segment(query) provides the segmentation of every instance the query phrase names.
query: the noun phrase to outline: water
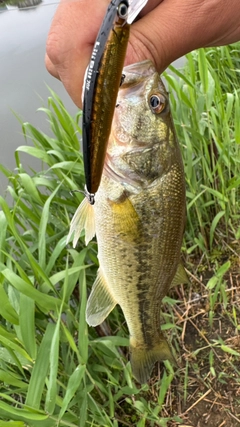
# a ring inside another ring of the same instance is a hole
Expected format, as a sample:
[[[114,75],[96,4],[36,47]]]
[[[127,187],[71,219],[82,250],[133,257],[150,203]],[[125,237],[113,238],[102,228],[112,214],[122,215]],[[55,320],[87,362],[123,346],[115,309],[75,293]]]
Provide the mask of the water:
[[[39,6],[24,10],[11,7],[0,12],[0,37],[1,41],[0,48],[0,130],[1,140],[0,163],[12,170],[15,166],[14,152],[18,146],[26,144],[21,131],[21,126],[14,115],[13,110],[24,121],[28,121],[43,132],[49,133],[49,127],[45,114],[35,111],[40,107],[47,104],[49,93],[46,85],[50,86],[60,97],[71,114],[75,114],[77,110],[61,83],[50,75],[46,70],[44,62],[46,39],[57,5],[48,0],[44,0]],[[20,154],[25,166],[36,168],[37,164],[32,157]],[[3,195],[8,181],[1,176],[0,185],[0,194]]]

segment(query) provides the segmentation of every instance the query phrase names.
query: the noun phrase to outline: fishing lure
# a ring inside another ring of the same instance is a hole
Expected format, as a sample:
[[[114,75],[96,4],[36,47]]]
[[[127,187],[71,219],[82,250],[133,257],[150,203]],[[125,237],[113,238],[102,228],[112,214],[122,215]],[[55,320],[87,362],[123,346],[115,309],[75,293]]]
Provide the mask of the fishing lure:
[[[86,194],[91,204],[94,204],[94,196],[99,186],[101,178],[108,141],[119,87],[121,82],[123,68],[127,45],[129,36],[130,26],[127,22],[129,4],[127,0],[112,0],[109,6],[96,40],[92,53],[91,59],[85,75],[83,106],[83,153],[86,184]]]

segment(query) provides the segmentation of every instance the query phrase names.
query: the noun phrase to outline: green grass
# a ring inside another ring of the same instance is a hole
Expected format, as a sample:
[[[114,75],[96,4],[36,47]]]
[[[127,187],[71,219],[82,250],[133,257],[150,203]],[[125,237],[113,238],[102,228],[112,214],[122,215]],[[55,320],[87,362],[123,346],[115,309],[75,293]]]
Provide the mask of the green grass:
[[[86,248],[81,238],[76,250],[65,244],[71,218],[83,197],[82,193],[72,192],[84,187],[83,164],[80,148],[81,130],[79,124],[80,114],[73,118],[68,114],[59,98],[52,91],[47,107],[39,109],[50,120],[51,136],[45,135],[28,123],[22,123],[22,130],[27,144],[18,148],[15,154],[16,166],[13,172],[0,165],[0,171],[10,180],[6,192],[11,203],[0,197],[0,427],[43,427],[64,426],[75,427],[174,426],[181,422],[194,425],[194,414],[207,397],[213,402],[220,390],[239,390],[240,369],[238,361],[240,352],[239,338],[240,318],[237,266],[239,254],[240,222],[240,167],[239,44],[230,47],[202,50],[188,55],[185,69],[180,72],[171,68],[172,73],[166,76],[169,86],[172,109],[184,161],[187,186],[187,222],[183,251],[192,280],[191,286],[179,287],[165,298],[163,307],[164,329],[174,347],[180,367],[174,371],[168,362],[157,367],[149,385],[138,386],[133,379],[127,353],[128,333],[122,313],[116,308],[104,324],[97,328],[88,328],[85,322],[85,310],[87,295],[96,275],[98,263],[96,242],[91,242]],[[240,398],[236,391],[234,403],[223,400],[222,420],[210,425],[220,425],[224,420],[239,421]],[[21,162],[22,152],[42,161],[42,171],[29,173]]]
[[[183,154],[187,187],[188,218],[185,243],[189,253],[197,248],[202,252],[209,252],[219,240],[217,231],[219,227],[227,240],[240,237],[239,221],[240,217],[239,201],[240,197],[240,177],[239,173],[240,161],[240,102],[239,45],[214,49],[200,50],[187,55],[187,63],[184,74],[170,67],[176,74],[166,76],[171,92],[170,98],[175,119],[175,123]]]

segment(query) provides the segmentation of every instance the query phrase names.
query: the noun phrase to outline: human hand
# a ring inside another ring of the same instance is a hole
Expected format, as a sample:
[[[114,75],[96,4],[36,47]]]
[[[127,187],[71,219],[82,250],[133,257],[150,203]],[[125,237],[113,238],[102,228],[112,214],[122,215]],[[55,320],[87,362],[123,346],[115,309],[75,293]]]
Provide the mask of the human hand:
[[[196,48],[229,44],[240,40],[240,13],[239,0],[150,0],[140,14],[137,21],[131,25],[131,32],[126,56],[125,65],[147,59],[151,59],[160,73],[173,61]],[[110,0],[62,0],[55,14],[48,37],[46,49],[46,66],[51,75],[61,80],[72,99],[78,107],[82,107],[81,97],[84,74],[90,59],[92,49],[108,5]]]

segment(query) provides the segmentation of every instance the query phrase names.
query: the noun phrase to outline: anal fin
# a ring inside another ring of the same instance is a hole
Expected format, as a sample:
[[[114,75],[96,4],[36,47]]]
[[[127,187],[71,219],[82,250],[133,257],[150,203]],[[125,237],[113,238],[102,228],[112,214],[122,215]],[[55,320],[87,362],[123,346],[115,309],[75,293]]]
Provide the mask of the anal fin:
[[[102,323],[108,315],[113,309],[117,303],[115,299],[113,298],[101,269],[98,269],[97,277],[94,283],[89,297],[87,302],[86,315],[86,319],[87,323],[91,326],[96,326]]]

